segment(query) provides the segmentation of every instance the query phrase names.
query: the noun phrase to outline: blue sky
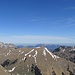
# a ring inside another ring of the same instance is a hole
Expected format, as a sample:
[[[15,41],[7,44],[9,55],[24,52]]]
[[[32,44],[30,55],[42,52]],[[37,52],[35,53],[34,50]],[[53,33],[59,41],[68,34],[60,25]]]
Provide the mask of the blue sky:
[[[0,0],[0,41],[10,43],[75,43],[75,0]]]

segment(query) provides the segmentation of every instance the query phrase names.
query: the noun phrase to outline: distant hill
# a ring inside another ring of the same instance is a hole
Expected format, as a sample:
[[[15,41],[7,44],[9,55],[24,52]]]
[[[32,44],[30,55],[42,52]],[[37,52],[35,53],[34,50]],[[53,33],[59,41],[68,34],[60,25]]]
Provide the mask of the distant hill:
[[[17,48],[24,48],[26,46],[22,45],[17,45]]]

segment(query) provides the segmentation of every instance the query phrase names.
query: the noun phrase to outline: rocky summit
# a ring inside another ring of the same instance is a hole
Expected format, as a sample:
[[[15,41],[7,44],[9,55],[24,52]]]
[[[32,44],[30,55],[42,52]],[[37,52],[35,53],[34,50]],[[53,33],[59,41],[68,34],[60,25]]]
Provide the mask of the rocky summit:
[[[45,47],[28,48],[6,48],[2,47],[1,49],[0,47],[0,63],[2,67],[1,67],[3,71],[3,72],[0,72],[0,75],[9,75],[8,73],[10,73],[12,75],[75,75],[75,64],[71,62],[70,61],[60,57],[56,55],[51,52]],[[7,73],[7,74],[4,74],[4,71]]]

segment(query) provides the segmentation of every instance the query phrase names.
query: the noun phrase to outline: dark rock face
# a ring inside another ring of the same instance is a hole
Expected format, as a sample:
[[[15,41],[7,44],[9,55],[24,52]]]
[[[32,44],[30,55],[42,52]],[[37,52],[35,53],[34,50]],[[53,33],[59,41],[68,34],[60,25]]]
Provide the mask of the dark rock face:
[[[10,65],[11,61],[8,59],[4,61],[1,65],[4,67]]]
[[[56,75],[55,70],[54,72],[53,70],[52,75]]]
[[[42,75],[40,70],[36,65],[35,68],[35,75]]]
[[[75,55],[74,57],[70,57],[69,60],[75,63]]]
[[[67,70],[70,74],[70,75],[74,75],[74,74],[71,70],[70,72],[69,66],[69,64]]]
[[[62,75],[66,75],[63,73],[62,71]]]
[[[17,59],[13,61],[12,61],[8,59],[6,60],[1,64],[3,67],[8,66],[14,64],[19,60]]]
[[[37,66],[36,67],[33,63],[31,67],[31,72],[35,73],[35,75],[42,75],[40,70]]]
[[[71,62],[75,63],[75,47],[64,47],[60,46],[62,47],[56,48],[53,52],[53,53],[61,57],[71,61]]]
[[[15,60],[11,62],[11,64],[15,64],[18,60],[19,59],[15,59]]]

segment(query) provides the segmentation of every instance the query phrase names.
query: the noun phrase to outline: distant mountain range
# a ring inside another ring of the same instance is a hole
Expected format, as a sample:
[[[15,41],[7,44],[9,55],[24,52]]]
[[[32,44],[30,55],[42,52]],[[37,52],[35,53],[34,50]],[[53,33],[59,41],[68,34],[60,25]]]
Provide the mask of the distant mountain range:
[[[17,47],[13,44],[9,43],[10,44],[6,43],[0,42],[0,48],[15,48]]]
[[[52,51],[57,48],[61,46],[62,45],[52,44],[38,44],[34,45],[26,45],[28,46],[22,45],[17,45],[17,48],[27,48],[25,47],[33,48],[38,47],[42,47],[42,46],[47,48]]]

